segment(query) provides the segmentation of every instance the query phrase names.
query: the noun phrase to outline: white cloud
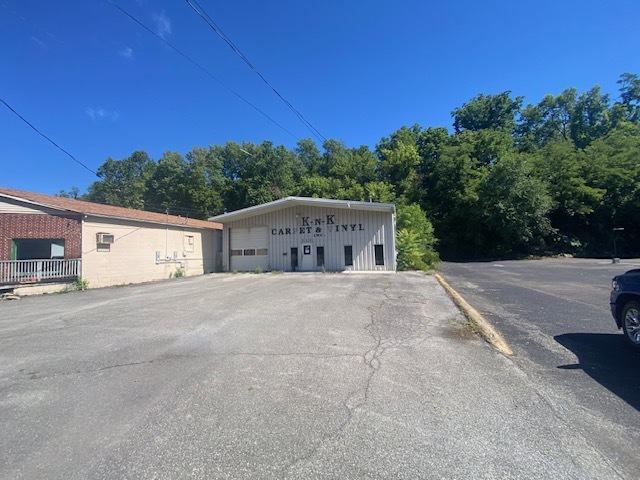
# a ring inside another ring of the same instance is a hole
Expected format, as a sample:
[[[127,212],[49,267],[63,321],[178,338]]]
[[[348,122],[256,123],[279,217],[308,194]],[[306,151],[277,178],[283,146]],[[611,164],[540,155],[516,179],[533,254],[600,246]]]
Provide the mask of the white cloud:
[[[40,47],[44,49],[48,49],[48,45],[43,41],[37,37],[33,36],[31,36],[31,41]]]
[[[110,112],[101,107],[88,107],[85,112],[91,119],[95,121],[103,119],[108,119],[114,122],[118,120],[119,116],[119,112],[117,111]]]
[[[85,111],[88,116],[95,120],[97,118],[101,118],[105,116],[105,110],[99,107],[95,108],[90,107],[85,110]]]
[[[153,14],[152,18],[156,25],[156,32],[160,37],[164,38],[166,36],[171,34],[171,23],[168,17],[167,18],[163,11],[159,14]]]
[[[134,58],[134,53],[132,48],[128,47],[127,47],[121,51],[118,52],[118,55],[128,60],[133,60]]]

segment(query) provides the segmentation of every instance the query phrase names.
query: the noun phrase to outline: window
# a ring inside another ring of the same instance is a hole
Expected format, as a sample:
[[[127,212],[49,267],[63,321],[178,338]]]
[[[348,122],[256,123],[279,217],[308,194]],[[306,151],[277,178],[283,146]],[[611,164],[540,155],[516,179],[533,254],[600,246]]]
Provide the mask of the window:
[[[64,259],[65,255],[65,239],[12,239],[12,260],[51,259]]]
[[[242,256],[242,250],[240,249],[232,249],[231,252],[231,256]]]
[[[384,265],[384,252],[383,245],[374,245],[375,251],[375,264],[378,265]]]
[[[318,246],[317,248],[316,246],[317,262],[317,266],[320,267],[324,266],[324,247],[322,246]]]
[[[345,266],[353,266],[352,247],[351,245],[346,245],[348,246],[344,246]]]
[[[256,249],[256,255],[263,256],[269,255],[268,254],[268,249],[266,248],[259,248],[261,249]]]
[[[194,252],[194,247],[195,243],[194,236],[190,235],[186,235],[184,241],[184,250],[187,252]]]
[[[243,254],[245,256],[252,256],[256,255],[256,250],[254,249],[244,249]]]

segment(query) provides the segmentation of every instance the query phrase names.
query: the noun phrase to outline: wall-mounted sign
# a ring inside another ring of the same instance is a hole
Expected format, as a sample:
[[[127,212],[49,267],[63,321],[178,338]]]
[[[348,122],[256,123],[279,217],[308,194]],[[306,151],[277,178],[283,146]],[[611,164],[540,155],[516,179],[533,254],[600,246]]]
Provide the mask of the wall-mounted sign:
[[[330,233],[347,232],[364,231],[363,223],[351,224],[338,224],[335,219],[335,215],[326,215],[326,218],[321,218],[301,217],[301,226],[281,228],[274,228],[270,231],[272,235],[293,235],[297,234],[304,235],[313,235],[315,237],[323,237],[325,230]]]

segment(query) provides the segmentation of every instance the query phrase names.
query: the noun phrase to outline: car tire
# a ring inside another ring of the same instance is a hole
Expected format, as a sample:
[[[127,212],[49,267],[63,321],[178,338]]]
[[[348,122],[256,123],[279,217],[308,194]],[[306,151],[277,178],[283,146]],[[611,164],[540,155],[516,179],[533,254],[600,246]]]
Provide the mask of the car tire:
[[[622,329],[626,340],[636,349],[640,350],[640,303],[636,301],[630,301],[625,304],[622,313]]]

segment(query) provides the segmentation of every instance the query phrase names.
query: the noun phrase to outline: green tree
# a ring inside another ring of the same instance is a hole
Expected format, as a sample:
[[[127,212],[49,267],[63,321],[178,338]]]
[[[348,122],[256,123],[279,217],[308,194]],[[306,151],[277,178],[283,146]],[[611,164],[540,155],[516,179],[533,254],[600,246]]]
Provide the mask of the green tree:
[[[173,214],[179,213],[174,208],[186,206],[186,195],[184,183],[184,177],[185,163],[183,158],[179,153],[166,151],[157,163],[153,173],[148,182],[148,186],[145,197],[145,204],[148,210],[159,211],[166,210]]]
[[[604,194],[603,190],[588,183],[586,176],[586,162],[583,154],[575,148],[572,141],[558,140],[547,145],[538,153],[532,157],[534,167],[535,176],[547,184],[548,191],[552,199],[552,205],[549,215],[552,227],[558,231],[558,248],[565,249],[575,249],[579,253],[588,245],[589,241],[585,233],[588,229],[589,217],[600,202]]]
[[[272,201],[289,195],[296,190],[302,179],[305,171],[304,165],[294,152],[288,150],[283,146],[274,146],[272,142],[265,141],[258,145],[247,142],[240,145],[229,141],[225,146],[214,149],[215,154],[222,159],[225,176],[225,183],[224,196],[225,205],[230,211]]]
[[[591,187],[603,192],[601,200],[594,206],[586,227],[598,251],[608,251],[611,247],[611,233],[613,227],[624,227],[626,233],[621,237],[622,242],[640,232],[640,125],[627,122],[622,122],[607,135],[594,141],[584,152],[584,172],[585,180]],[[626,251],[640,253],[640,248],[629,245]]]
[[[153,210],[165,210],[171,213],[195,218],[204,219],[223,211],[222,199],[221,195],[223,187],[222,162],[216,158],[212,150],[196,147],[186,155],[186,161],[180,154],[173,152],[166,152],[158,162],[155,172],[149,181],[146,199],[147,208]]]
[[[590,90],[580,95],[576,102],[574,109],[574,113],[571,119],[571,136],[577,148],[585,148],[594,140],[605,135],[612,127],[612,123],[610,117],[610,107],[608,95],[601,94],[600,87],[596,86]]]
[[[97,173],[101,180],[93,183],[89,188],[85,199],[89,201],[137,209],[145,209],[144,201],[146,194],[147,184],[155,169],[155,164],[144,151],[136,151],[130,156],[121,160],[114,160],[109,158],[98,168]]]
[[[300,184],[295,191],[295,195],[299,196],[310,197],[334,199],[338,199],[338,192],[341,187],[341,183],[338,179],[315,175],[307,175],[302,179]]]
[[[617,83],[620,85],[620,103],[626,115],[626,120],[633,123],[640,123],[640,79],[637,74],[623,73]]]
[[[392,184],[385,182],[370,182],[364,185],[365,197],[362,201],[371,201],[381,203],[394,203],[396,199]]]
[[[316,144],[312,139],[308,138],[309,139],[304,139],[297,142],[297,146],[295,152],[298,158],[304,166],[307,172],[314,174],[318,174],[321,167],[322,159],[319,149]]]
[[[437,160],[441,152],[442,147],[449,141],[449,135],[447,129],[443,127],[432,128],[430,127],[425,130],[419,131],[416,141],[416,145],[421,159],[419,174],[423,177],[431,172],[433,165]],[[414,129],[420,127],[414,126]]]
[[[441,240],[439,253],[451,257],[476,257],[483,245],[483,241],[477,234],[480,229],[480,188],[487,174],[487,170],[474,155],[475,145],[471,142],[461,142],[459,137],[442,147],[439,157],[433,164],[433,168],[425,181],[423,200],[428,216],[434,223],[437,237]]]
[[[378,175],[381,181],[394,185],[396,194],[398,198],[403,197],[410,201],[419,201],[418,189],[420,182],[418,171],[421,161],[416,145],[412,143],[399,142],[391,145],[387,148],[378,146],[377,153],[379,158],[378,171]]]
[[[515,253],[525,253],[536,247],[541,247],[552,230],[547,214],[550,210],[552,202],[544,182],[534,176],[531,162],[526,155],[513,153],[504,156],[492,166],[480,190],[480,209],[482,213],[482,233],[487,254],[508,255]]]
[[[520,111],[523,100],[523,97],[517,97],[512,100],[510,91],[506,91],[496,95],[488,95],[480,94],[467,103],[465,103],[460,107],[453,110],[451,114],[454,118],[454,128],[456,133],[460,133],[465,130],[476,131],[487,129],[512,131],[516,125],[516,117]]]
[[[70,190],[68,192],[62,189],[57,194],[56,192],[55,196],[73,199],[80,199],[82,196],[78,187],[74,186],[72,186]]]
[[[336,155],[329,172],[330,176],[340,179],[347,180],[352,180],[361,185],[374,181],[376,178],[376,172],[377,160],[375,156],[367,146],[360,146],[362,147],[343,150],[341,155]]]
[[[556,96],[550,94],[545,96],[538,105],[529,105],[522,111],[519,125],[516,129],[518,141],[523,150],[531,151],[532,149],[542,147],[553,141],[572,139],[571,129],[572,121],[575,111],[578,94],[576,88],[567,88],[560,94]]]

